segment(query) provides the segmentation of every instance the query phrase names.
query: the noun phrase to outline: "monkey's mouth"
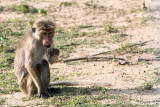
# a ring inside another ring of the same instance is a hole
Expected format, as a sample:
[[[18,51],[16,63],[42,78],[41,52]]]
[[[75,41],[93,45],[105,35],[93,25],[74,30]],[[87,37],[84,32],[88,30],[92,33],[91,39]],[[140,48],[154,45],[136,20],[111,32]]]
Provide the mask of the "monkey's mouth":
[[[45,45],[46,48],[49,48],[51,46],[49,45]]]

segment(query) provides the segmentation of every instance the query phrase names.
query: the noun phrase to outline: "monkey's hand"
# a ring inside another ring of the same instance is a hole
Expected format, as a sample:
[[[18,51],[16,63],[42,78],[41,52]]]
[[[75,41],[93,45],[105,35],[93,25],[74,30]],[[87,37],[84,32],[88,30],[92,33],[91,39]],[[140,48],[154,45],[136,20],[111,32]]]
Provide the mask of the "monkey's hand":
[[[50,97],[48,94],[49,93],[41,93],[39,96],[39,98],[46,99]]]
[[[58,49],[54,48],[49,48],[47,51],[47,58],[49,63],[51,64],[55,63],[58,59],[59,53],[60,53]]]

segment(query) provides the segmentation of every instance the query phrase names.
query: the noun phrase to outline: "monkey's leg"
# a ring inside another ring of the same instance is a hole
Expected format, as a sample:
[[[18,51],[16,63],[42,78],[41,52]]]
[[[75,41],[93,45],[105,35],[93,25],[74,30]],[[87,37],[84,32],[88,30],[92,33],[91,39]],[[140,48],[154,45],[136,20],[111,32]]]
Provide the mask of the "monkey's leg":
[[[50,74],[49,65],[47,61],[43,59],[42,65],[41,68],[42,66],[41,75],[41,79],[45,90],[49,87],[50,79]]]
[[[26,95],[28,95],[27,85],[27,81],[26,77],[24,77],[19,84],[19,87],[22,93]]]
[[[61,92],[60,88],[49,88],[50,80],[50,74],[49,65],[47,61],[45,60],[43,60],[42,67],[41,77],[43,84],[44,87],[47,92],[52,93],[60,93]]]
[[[48,85],[50,81],[50,74],[48,62],[45,60],[43,60],[42,64],[37,64],[36,66],[36,70],[39,72],[41,79],[44,90],[46,92],[47,89],[49,85]],[[46,98],[48,98],[50,96],[46,93],[42,93],[39,97]]]
[[[37,88],[31,77],[32,76],[29,76],[27,82],[28,96],[29,97],[30,97],[34,96],[37,92]]]
[[[23,93],[29,97],[33,96],[35,93],[36,95],[37,89],[32,79],[28,73],[21,81],[21,83],[19,85],[20,89]]]

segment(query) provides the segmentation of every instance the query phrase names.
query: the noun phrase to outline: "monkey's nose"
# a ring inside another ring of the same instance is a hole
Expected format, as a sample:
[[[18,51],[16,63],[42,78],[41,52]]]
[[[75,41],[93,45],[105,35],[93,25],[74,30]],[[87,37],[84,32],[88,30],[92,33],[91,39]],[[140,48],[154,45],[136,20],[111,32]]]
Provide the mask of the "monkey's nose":
[[[49,45],[44,46],[47,48],[48,48],[51,46]]]

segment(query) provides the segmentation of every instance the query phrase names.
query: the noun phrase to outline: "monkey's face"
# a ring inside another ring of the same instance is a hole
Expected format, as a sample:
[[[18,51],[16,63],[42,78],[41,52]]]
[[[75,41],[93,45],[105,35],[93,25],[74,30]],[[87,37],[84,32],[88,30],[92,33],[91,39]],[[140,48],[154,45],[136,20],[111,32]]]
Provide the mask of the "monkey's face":
[[[40,33],[40,37],[42,41],[43,46],[47,47],[48,49],[50,47],[53,41],[52,42],[53,35],[54,37],[54,32],[52,31],[41,31]]]
[[[33,36],[37,39],[41,41],[39,42],[42,42],[43,46],[47,47],[48,49],[50,47],[52,43],[52,39],[54,35],[55,28],[55,24],[51,21],[47,19],[38,19],[40,20],[36,20],[32,27]]]

